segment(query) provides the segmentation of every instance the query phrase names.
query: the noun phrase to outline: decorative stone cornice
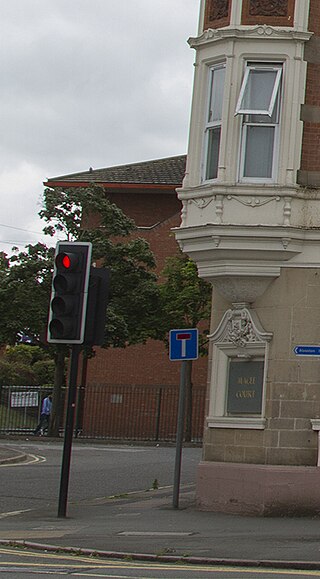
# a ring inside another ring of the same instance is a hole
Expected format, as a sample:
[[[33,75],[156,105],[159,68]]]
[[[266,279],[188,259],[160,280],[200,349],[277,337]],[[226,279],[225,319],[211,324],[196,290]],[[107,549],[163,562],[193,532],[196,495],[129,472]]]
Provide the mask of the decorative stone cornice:
[[[290,28],[281,28],[263,24],[265,25],[249,26],[242,26],[237,28],[227,27],[216,29],[208,29],[199,36],[197,37],[190,37],[188,40],[190,47],[195,48],[201,47],[202,45],[223,40],[236,39],[244,39],[253,38],[260,39],[264,37],[276,40],[280,40],[304,42],[308,41],[313,34],[306,31],[297,30]]]
[[[243,302],[254,303],[257,298],[263,295],[270,284],[280,275],[281,267],[287,266],[302,267],[319,267],[320,259],[318,249],[320,241],[320,228],[314,229],[307,229],[288,226],[211,224],[188,227],[181,227],[174,230],[176,238],[183,252],[189,255],[197,264],[199,275],[213,284],[225,299],[232,303],[237,302]]]

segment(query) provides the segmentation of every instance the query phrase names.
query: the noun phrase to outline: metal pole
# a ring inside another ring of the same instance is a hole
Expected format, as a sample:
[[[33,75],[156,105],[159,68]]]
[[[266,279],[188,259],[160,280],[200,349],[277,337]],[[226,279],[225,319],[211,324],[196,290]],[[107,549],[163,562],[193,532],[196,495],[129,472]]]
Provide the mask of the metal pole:
[[[174,476],[173,499],[173,508],[179,508],[179,491],[180,485],[181,467],[182,449],[184,430],[185,409],[186,389],[186,365],[187,361],[183,360],[181,363],[180,378],[179,403],[178,408],[177,431],[176,445],[175,468]]]
[[[78,364],[81,346],[77,345],[73,345],[71,349],[71,358],[68,391],[68,401],[66,419],[65,423],[64,442],[63,454],[61,471],[60,488],[59,498],[58,517],[62,518],[66,516],[68,490],[70,467],[71,453],[73,432],[75,411],[77,386]]]

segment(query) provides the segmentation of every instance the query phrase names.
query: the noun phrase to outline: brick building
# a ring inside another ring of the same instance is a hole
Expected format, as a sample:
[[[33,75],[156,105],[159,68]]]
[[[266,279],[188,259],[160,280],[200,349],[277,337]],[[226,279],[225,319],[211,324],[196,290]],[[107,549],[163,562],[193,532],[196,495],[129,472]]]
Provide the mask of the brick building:
[[[44,184],[48,187],[84,187],[94,183],[104,187],[108,196],[123,212],[134,220],[138,228],[138,233],[148,241],[156,259],[158,274],[163,268],[167,257],[176,254],[179,248],[171,229],[178,227],[180,222],[181,204],[177,197],[176,188],[181,186],[185,171],[186,155],[93,170],[51,178]],[[110,404],[119,408],[119,416],[114,419],[111,434],[116,438],[120,438],[124,427],[124,407],[126,403],[132,407],[133,413],[146,402],[141,392],[146,386],[154,393],[147,412],[149,419],[159,401],[159,394],[162,398],[162,406],[167,405],[167,411],[173,418],[168,425],[171,439],[175,433],[175,413],[179,381],[180,364],[169,361],[167,352],[162,342],[149,340],[146,344],[106,350],[96,348],[96,356],[89,360],[87,371],[87,391],[96,392],[97,400],[93,410],[93,401],[86,397],[83,428],[91,428],[94,421],[95,435],[103,434],[108,419],[105,413]],[[200,405],[196,412],[197,418],[194,424],[194,434],[197,439],[202,437],[204,411],[204,393],[206,382],[207,359],[203,358],[194,363],[193,378],[195,397],[195,404]],[[147,434],[152,427],[145,424],[140,426]],[[101,396],[107,394],[107,398],[102,400]],[[166,391],[168,396],[172,397],[166,401]],[[133,398],[133,388],[137,394]]]
[[[319,386],[320,365],[315,346],[319,343],[320,307],[320,0],[201,0],[199,34],[188,42],[196,52],[194,88],[187,167],[179,198],[183,204],[182,223],[175,233],[182,248],[197,264],[200,275],[213,284],[213,305],[211,329],[206,420],[203,460],[198,469],[197,500],[200,508],[239,513],[280,514],[319,514],[320,495],[319,474],[320,391]]]

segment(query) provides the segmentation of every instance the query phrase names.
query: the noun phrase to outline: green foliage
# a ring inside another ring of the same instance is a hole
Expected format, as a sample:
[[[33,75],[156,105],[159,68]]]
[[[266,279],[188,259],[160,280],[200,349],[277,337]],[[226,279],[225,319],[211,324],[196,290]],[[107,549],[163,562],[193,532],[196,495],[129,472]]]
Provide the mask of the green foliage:
[[[17,362],[9,362],[5,360],[0,360],[0,385],[34,385],[34,374],[32,370],[31,366]]]
[[[28,245],[24,251],[10,257],[0,271],[0,344],[16,344],[19,340],[19,336],[26,335],[35,343],[40,341],[40,337],[44,330],[48,315],[48,308],[50,292],[54,250],[53,248],[48,248],[43,244],[39,243],[33,246]]]
[[[208,332],[209,320],[211,308],[211,297],[212,289],[210,284],[199,278],[196,265],[191,259],[184,255],[180,255],[168,258],[164,269],[162,273],[164,280],[160,285],[159,289],[160,295],[160,312],[158,324],[158,339],[164,340],[167,344],[167,336],[170,329],[187,328],[196,328],[201,322],[200,347],[200,353],[206,353],[205,345],[207,341],[206,336]]]
[[[155,266],[155,260],[146,240],[136,236],[136,225],[116,205],[110,202],[104,189],[96,184],[86,188],[46,189],[44,193],[44,208],[39,214],[49,224],[45,231],[52,235],[58,232],[62,233],[71,240],[91,241],[93,246],[93,261],[98,262],[99,266],[108,268],[110,272],[110,298],[108,306],[104,346],[124,347],[126,345],[144,341],[153,334],[155,310],[157,310],[159,297],[156,275],[152,271]]]
[[[51,189],[46,188],[44,192],[44,206],[38,215],[49,224],[43,231],[51,236],[57,233],[61,234],[70,241],[75,240],[91,241],[90,237],[96,241],[112,236],[119,236],[124,237],[136,229],[134,222],[129,218],[114,204],[110,202],[106,196],[106,192],[101,186],[93,185],[85,188],[73,187],[64,189],[60,188]],[[95,248],[95,257],[99,258],[99,244]],[[104,243],[103,245],[101,256],[104,256]]]
[[[0,360],[0,385],[41,385],[49,383],[53,383],[54,362],[49,357],[40,347],[24,345],[7,346],[3,356]]]
[[[55,363],[54,360],[46,359],[48,360],[39,360],[34,363],[32,367],[35,379],[35,383],[39,385],[50,384],[51,386],[54,382]]]
[[[6,360],[10,363],[19,363],[27,365],[31,365],[33,359],[33,355],[30,346],[24,345],[19,345],[14,347],[8,346],[5,351],[5,356]]]

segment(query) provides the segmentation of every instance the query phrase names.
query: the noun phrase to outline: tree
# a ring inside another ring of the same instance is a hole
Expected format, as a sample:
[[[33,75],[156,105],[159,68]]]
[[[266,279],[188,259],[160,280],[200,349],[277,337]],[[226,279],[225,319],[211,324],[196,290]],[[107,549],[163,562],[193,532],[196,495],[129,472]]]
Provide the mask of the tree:
[[[0,264],[0,343],[13,345],[25,340],[42,348],[54,362],[54,378],[53,382],[54,398],[54,406],[52,416],[52,434],[58,434],[60,422],[60,403],[62,390],[65,384],[65,358],[69,350],[63,344],[56,347],[47,345],[45,338],[52,278],[54,249],[41,243],[33,245],[27,245],[25,251],[13,255]],[[28,383],[32,383],[31,375]],[[7,364],[12,366],[12,362],[7,362]]]
[[[45,385],[52,388],[53,384],[53,362],[48,353],[38,346],[33,346],[24,344],[20,344],[15,346],[6,346],[2,357],[0,361],[0,385]]]
[[[128,217],[113,203],[108,199],[105,189],[96,185],[85,188],[45,189],[42,209],[39,214],[47,223],[44,232],[50,235],[58,234],[70,241],[91,241],[93,250],[92,255],[93,261],[110,270],[110,297],[107,313],[108,322],[106,326],[104,346],[124,347],[129,344],[144,342],[151,336],[154,330],[154,319],[159,297],[156,274],[152,271],[155,267],[155,260],[146,240],[137,236],[137,229],[133,220]]]
[[[107,311],[107,320],[103,347],[123,347],[127,345],[146,341],[154,332],[154,318],[158,302],[158,288],[156,282],[156,275],[152,271],[155,266],[155,260],[147,242],[136,235],[137,229],[134,222],[123,213],[115,204],[111,203],[102,187],[94,185],[86,188],[46,188],[44,192],[43,208],[39,214],[47,223],[44,232],[50,235],[58,234],[70,241],[92,241],[92,253],[93,261],[110,270],[110,298]],[[84,352],[82,376],[86,367],[85,357],[93,353],[89,350]],[[54,396],[51,427],[55,418],[55,398]],[[62,369],[62,362],[57,370]]]
[[[160,299],[159,318],[157,322],[157,338],[165,342],[168,348],[168,333],[171,329],[196,328],[200,329],[199,336],[199,349],[200,355],[207,355],[207,343],[208,323],[210,318],[212,289],[211,284],[199,278],[196,265],[191,259],[182,254],[167,259],[165,268],[162,273],[163,279],[159,287]],[[186,382],[187,402],[185,439],[191,441],[192,415],[192,359],[186,362]]]
[[[110,291],[104,346],[124,347],[129,344],[143,342],[152,334],[154,327],[154,317],[158,302],[158,289],[154,272],[155,260],[146,241],[138,237],[135,224],[114,204],[110,202],[103,188],[94,185],[88,188],[44,189],[43,207],[39,214],[47,223],[44,232],[52,236],[57,233],[59,237],[72,241],[91,241],[93,245],[93,261],[100,266],[109,268],[111,274]],[[58,434],[59,424],[59,407],[60,393],[65,380],[65,359],[68,354],[68,347],[63,345],[47,345],[45,338],[53,267],[54,249],[40,243],[33,245],[28,245],[24,251],[7,258],[4,254],[0,254],[0,344],[15,344],[24,338],[40,346],[49,353],[55,364],[54,392],[52,417],[50,434]]]
[[[14,345],[25,337],[34,344],[42,341],[48,315],[48,308],[50,292],[53,261],[54,249],[47,247],[41,243],[26,246],[25,251],[12,255],[0,264],[0,343]]]

